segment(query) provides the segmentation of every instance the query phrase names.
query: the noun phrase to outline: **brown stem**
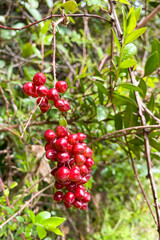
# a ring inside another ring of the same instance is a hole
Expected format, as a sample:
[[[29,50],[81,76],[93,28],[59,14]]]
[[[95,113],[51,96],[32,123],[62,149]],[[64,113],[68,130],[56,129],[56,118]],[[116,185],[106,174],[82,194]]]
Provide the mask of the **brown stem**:
[[[54,88],[56,84],[56,64],[55,60],[56,52],[56,29],[55,31],[56,26],[55,26],[54,22],[52,22],[53,32],[53,45],[52,43],[53,47],[53,57],[52,62],[53,66],[53,70],[54,84]]]

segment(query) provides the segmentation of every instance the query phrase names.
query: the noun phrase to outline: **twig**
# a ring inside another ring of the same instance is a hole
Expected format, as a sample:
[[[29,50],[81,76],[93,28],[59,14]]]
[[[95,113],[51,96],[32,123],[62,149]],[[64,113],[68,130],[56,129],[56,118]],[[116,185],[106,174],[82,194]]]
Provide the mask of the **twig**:
[[[56,64],[55,60],[56,52],[56,29],[55,31],[56,27],[55,25],[52,21],[53,33],[53,58],[52,62],[53,66],[53,71],[54,83],[54,87],[56,84]]]
[[[155,116],[154,115],[145,105],[146,104],[142,103],[143,109],[156,121],[159,125],[160,123],[160,119],[159,119]]]
[[[134,173],[134,174],[136,178],[142,193],[146,201],[151,213],[156,224],[158,226],[157,220],[151,205],[144,189],[142,185],[141,181],[139,177],[139,175],[136,169],[136,166],[134,160],[132,156],[132,154],[130,150],[128,141],[126,135],[124,135],[125,137],[126,142],[128,149],[128,153],[130,157],[132,165],[132,166]]]
[[[0,127],[5,130],[10,132],[19,138],[21,137],[15,132],[11,129],[7,127],[6,127],[2,124],[0,124]],[[10,127],[11,127],[11,126],[10,125]]]
[[[7,99],[1,86],[0,85],[0,90],[3,98],[5,102],[6,107],[6,111],[8,120],[8,125],[9,123],[9,103]]]
[[[146,25],[150,20],[152,18],[160,11],[160,3],[151,13],[140,21],[136,28],[138,29]]]
[[[12,216],[3,223],[0,225],[0,229],[2,229],[3,225],[4,226],[14,218],[18,215],[20,215],[20,214],[29,204],[29,203],[33,201],[33,199],[40,195],[40,194],[52,186],[53,186],[54,183],[51,183],[51,184],[47,186],[38,192],[33,196],[31,197],[29,201],[28,201],[22,206],[20,210],[19,210]]]
[[[10,27],[6,26],[0,25],[0,28],[10,30],[17,30],[21,31],[22,30],[30,27],[46,20],[51,19],[55,17],[62,17],[62,15],[60,14],[56,14],[58,15],[52,15],[44,18],[38,21],[36,21],[23,27],[19,28]],[[105,21],[109,23],[112,23],[107,19],[98,15],[92,14],[68,14],[65,16],[70,17],[86,17],[97,18]]]

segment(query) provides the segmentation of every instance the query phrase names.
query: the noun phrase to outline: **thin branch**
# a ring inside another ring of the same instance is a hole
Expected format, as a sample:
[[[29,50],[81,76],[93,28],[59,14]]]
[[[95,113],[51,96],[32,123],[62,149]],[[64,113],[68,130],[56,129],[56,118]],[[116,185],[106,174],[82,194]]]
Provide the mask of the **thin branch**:
[[[152,18],[160,11],[160,3],[150,14],[141,20],[138,24],[136,28],[138,29],[146,25],[151,19]]]
[[[52,62],[53,66],[53,71],[54,83],[54,87],[56,84],[56,64],[55,60],[56,52],[56,27],[54,23],[52,21],[53,33],[53,58]]]
[[[51,183],[51,184],[47,186],[41,190],[31,197],[29,201],[28,201],[22,206],[20,210],[19,210],[12,216],[3,223],[0,225],[0,229],[4,228],[2,227],[4,226],[18,215],[20,215],[20,214],[29,204],[31,202],[38,196],[43,192],[52,186],[53,186],[54,183]]]
[[[5,102],[6,107],[6,111],[8,120],[8,125],[9,123],[9,103],[7,99],[1,86],[0,85],[0,90],[3,98]]]
[[[0,126],[3,130],[11,132],[13,134],[19,138],[20,138],[20,135],[13,131],[11,128],[7,127],[6,127],[2,124],[0,124]],[[10,125],[10,127],[11,127],[11,126]]]
[[[156,121],[159,125],[160,123],[160,119],[159,119],[155,116],[154,115],[145,105],[146,104],[142,103],[143,109]]]
[[[0,25],[0,28],[10,30],[17,30],[21,31],[22,30],[30,27],[39,23],[47,20],[50,19],[57,17],[62,17],[62,15],[60,14],[56,14],[58,15],[51,15],[44,18],[38,21],[32,23],[20,28],[15,28],[6,26]],[[70,17],[86,17],[97,18],[105,21],[109,23],[112,23],[109,20],[101,16],[93,14],[68,14],[65,16]]]

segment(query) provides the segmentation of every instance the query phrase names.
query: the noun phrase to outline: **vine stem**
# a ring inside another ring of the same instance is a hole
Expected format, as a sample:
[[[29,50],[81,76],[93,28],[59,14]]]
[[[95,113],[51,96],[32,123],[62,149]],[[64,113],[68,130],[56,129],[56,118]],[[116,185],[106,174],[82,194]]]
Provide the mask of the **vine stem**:
[[[54,84],[54,88],[56,84],[56,64],[55,60],[56,52],[56,28],[54,23],[52,21],[53,33],[53,58],[52,62],[53,66],[53,70]]]

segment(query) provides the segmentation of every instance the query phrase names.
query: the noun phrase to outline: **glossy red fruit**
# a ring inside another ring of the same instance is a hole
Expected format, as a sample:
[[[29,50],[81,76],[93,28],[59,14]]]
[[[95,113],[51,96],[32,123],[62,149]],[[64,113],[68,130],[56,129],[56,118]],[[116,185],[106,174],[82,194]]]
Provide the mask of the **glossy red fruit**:
[[[93,151],[87,146],[86,146],[83,153],[84,154],[86,158],[88,158],[92,157],[93,153]]]
[[[37,99],[37,104],[42,108],[44,108],[48,107],[48,99],[45,97],[41,98],[43,97],[41,97]],[[39,105],[39,104],[40,104],[41,105]]]
[[[82,165],[81,167],[80,165],[80,172],[82,176],[86,176],[88,173],[88,169],[86,165]]]
[[[64,199],[64,202],[70,205],[74,203],[73,202],[75,201],[75,198],[74,193],[70,192],[67,192],[64,196],[63,201]]]
[[[77,164],[79,166],[85,165],[84,164],[86,161],[86,157],[82,154],[77,154],[75,157],[75,164]]]
[[[85,191],[81,188],[77,187],[74,193],[76,199],[83,199],[85,195]]]
[[[68,152],[63,152],[65,153],[58,153],[57,156],[58,161],[62,163],[68,162],[70,158],[70,156]]]
[[[57,133],[58,138],[62,138],[67,136],[68,134],[66,127],[62,126],[58,126],[56,130],[56,135]]]
[[[68,143],[67,150],[71,155],[72,151],[73,145],[69,144]]]
[[[55,151],[56,150],[51,149],[47,150],[46,154],[46,158],[50,160],[55,161],[57,160],[57,152]]]
[[[57,99],[59,100],[54,101],[54,106],[57,108],[63,107],[64,105],[64,103],[62,99]]]
[[[68,180],[70,175],[70,170],[69,169],[65,167],[61,167],[61,169],[60,167],[56,174],[56,177],[62,182],[64,182]]]
[[[85,139],[86,137],[86,135],[82,133],[77,133],[78,139],[81,144]]]
[[[75,200],[73,204],[73,205],[75,208],[80,209],[81,208],[83,204],[81,200]]]
[[[68,180],[64,182],[63,183],[64,186],[68,186],[71,182],[72,181]]]
[[[65,163],[58,162],[57,165],[58,168],[65,167]]]
[[[23,85],[23,89],[24,93],[28,96],[33,96],[36,92],[36,87],[32,82],[28,82]]]
[[[74,164],[74,158],[72,158],[67,162],[66,161],[65,166],[69,168],[70,169]]]
[[[79,183],[81,184],[83,184],[87,183],[88,180],[87,180],[86,176],[84,176],[82,177],[81,178]]]
[[[86,191],[85,187],[81,184],[78,184],[77,187],[83,189],[85,191]]]
[[[45,131],[44,136],[44,137],[47,142],[51,141],[51,140],[56,138],[57,137],[54,131],[50,129],[49,129]]]
[[[49,107],[49,104],[48,106],[43,108],[44,107],[40,107],[40,110],[43,112],[41,113],[46,113],[48,111]]]
[[[33,95],[30,95],[34,98],[38,98],[39,97],[36,90],[35,91]]]
[[[87,181],[90,179],[91,175],[92,174],[88,174],[84,177],[88,180]]]
[[[55,145],[56,149],[62,152],[65,152],[67,150],[68,142],[66,138],[59,138],[55,143]]]
[[[90,174],[92,170],[90,169],[92,168],[88,168],[88,174]]]
[[[63,200],[63,196],[64,196],[62,191],[57,191],[54,195],[54,200],[58,202],[61,202]]]
[[[66,82],[64,81],[58,81],[55,86],[59,93],[65,93],[67,90],[68,86]]]
[[[84,197],[82,201],[85,203],[89,202],[91,199],[91,195],[87,192],[86,191]]]
[[[77,187],[76,183],[71,182],[70,184],[66,186],[67,190],[71,192],[73,192],[76,188]]]
[[[75,165],[73,165],[72,168],[77,169],[79,172],[80,170],[79,166]]]
[[[33,83],[37,86],[44,85],[46,81],[46,78],[44,74],[42,73],[39,73],[35,74],[35,75],[33,79]]]
[[[89,158],[86,159],[85,165],[89,168],[91,168],[94,164],[94,160],[93,159],[89,157]]]
[[[79,154],[80,154],[84,152],[84,148],[81,143],[78,143],[74,145],[72,149],[73,154],[76,154],[74,155]]]
[[[64,204],[67,210],[68,209],[72,207],[72,205],[70,205],[64,202]]]
[[[64,188],[63,184],[60,183],[56,180],[54,184],[55,188],[59,190]]]
[[[67,100],[63,100],[63,106],[58,108],[60,110],[58,111],[65,112],[70,110],[70,106],[68,101]]]
[[[80,179],[81,175],[80,174],[80,170],[76,168],[73,166],[74,167],[70,169],[70,174],[69,179],[74,182],[78,182]]]
[[[37,94],[41,97],[47,96],[48,92],[48,88],[46,86],[42,85],[38,86],[37,90]]]
[[[81,209],[82,210],[87,210],[87,203],[83,203]]]
[[[52,88],[48,90],[47,98],[50,100],[55,101],[57,101],[59,98],[59,94],[57,90],[58,89]]]
[[[54,177],[56,173],[58,169],[58,168],[54,168],[51,172],[51,173]]]
[[[45,145],[45,151],[50,150],[48,149],[52,149],[52,147],[48,141]]]
[[[68,137],[68,143],[72,145],[76,144],[77,142],[78,144],[78,138],[77,134],[70,134]]]
[[[85,146],[86,148],[87,144],[83,142],[81,143],[84,148]]]

